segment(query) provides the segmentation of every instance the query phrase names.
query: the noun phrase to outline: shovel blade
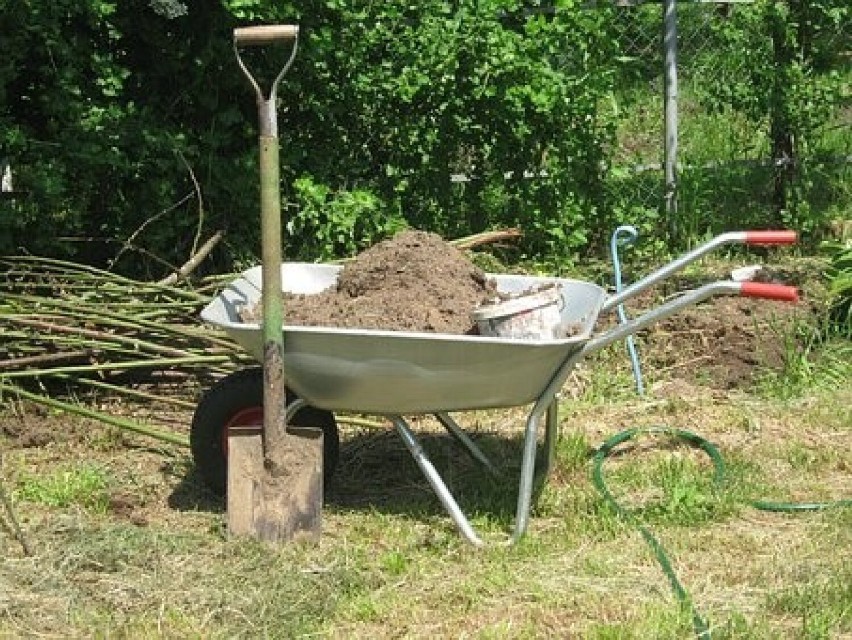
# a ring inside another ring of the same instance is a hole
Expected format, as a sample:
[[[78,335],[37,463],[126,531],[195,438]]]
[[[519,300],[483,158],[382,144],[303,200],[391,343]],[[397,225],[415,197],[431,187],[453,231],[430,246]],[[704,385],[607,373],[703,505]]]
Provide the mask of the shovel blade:
[[[323,497],[323,476],[322,472],[323,438],[321,429],[289,428],[286,438],[286,460],[278,462],[282,472],[272,473],[265,464],[261,427],[231,429],[228,438],[227,519],[229,536],[248,537],[271,543],[318,538],[321,531],[321,517]]]

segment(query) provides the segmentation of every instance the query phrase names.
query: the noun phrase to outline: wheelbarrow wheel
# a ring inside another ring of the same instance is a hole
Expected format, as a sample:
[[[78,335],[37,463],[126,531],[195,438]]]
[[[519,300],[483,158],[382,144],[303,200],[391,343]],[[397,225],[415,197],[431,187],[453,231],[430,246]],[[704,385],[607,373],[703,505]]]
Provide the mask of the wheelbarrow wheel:
[[[208,487],[218,495],[225,495],[227,485],[227,447],[228,431],[233,427],[263,424],[263,369],[253,368],[232,373],[220,380],[204,394],[196,408],[191,425],[190,438],[191,451],[195,465]],[[296,413],[291,422],[293,426],[322,428],[323,434],[323,468],[325,482],[334,473],[339,457],[339,434],[333,413],[306,405]],[[297,396],[287,389],[287,404],[291,403]]]

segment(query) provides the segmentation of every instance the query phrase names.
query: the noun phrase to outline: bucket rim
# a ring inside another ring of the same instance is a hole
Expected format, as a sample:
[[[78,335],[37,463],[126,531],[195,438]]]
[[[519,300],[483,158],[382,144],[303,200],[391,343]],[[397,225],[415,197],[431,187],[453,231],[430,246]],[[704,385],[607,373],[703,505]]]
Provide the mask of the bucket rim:
[[[471,315],[474,320],[486,320],[510,316],[560,303],[562,299],[559,285],[555,285],[545,289],[494,303],[483,305],[474,310]]]

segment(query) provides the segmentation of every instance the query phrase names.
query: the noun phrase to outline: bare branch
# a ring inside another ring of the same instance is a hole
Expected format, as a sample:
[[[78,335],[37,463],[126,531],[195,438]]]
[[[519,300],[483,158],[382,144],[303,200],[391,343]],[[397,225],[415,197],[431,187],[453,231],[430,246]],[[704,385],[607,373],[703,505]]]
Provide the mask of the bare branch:
[[[191,256],[196,253],[201,236],[204,220],[204,205],[202,193],[199,183],[191,167],[182,152],[178,148],[177,153],[187,170],[194,187],[198,205],[198,218],[196,227],[196,231],[190,251]]]
[[[224,236],[224,231],[219,230],[205,242],[189,260],[175,272],[157,282],[157,284],[169,286],[173,285],[182,279],[184,279],[193,271],[197,268]]]
[[[6,519],[8,523],[0,519],[0,526],[10,532],[13,537],[20,543],[23,551],[26,556],[33,555],[32,549],[23,533],[16,516],[11,501],[8,496],[4,486],[2,474],[0,474],[0,501],[6,513]],[[0,454],[0,471],[2,468],[2,454]]]
[[[129,250],[140,250],[132,244],[136,238],[145,228],[181,206],[194,196],[193,192],[188,192],[182,198],[165,209],[147,219],[122,243],[122,247],[116,255],[110,262],[110,269],[115,265],[123,254]]]
[[[506,240],[510,240],[520,238],[523,234],[521,230],[517,228],[508,228],[508,229],[489,231],[461,238],[451,241],[452,244],[461,249],[470,249],[478,246],[500,242]]]

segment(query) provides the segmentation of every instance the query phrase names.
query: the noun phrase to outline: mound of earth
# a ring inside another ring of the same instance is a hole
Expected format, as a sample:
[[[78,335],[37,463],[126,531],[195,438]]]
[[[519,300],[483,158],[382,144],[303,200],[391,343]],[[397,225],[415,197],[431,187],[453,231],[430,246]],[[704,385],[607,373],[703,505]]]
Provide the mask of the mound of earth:
[[[693,378],[712,388],[725,390],[750,387],[759,371],[781,371],[784,367],[795,331],[796,319],[809,312],[804,304],[800,308],[794,305],[731,297],[720,297],[687,309],[651,328],[646,334],[647,358],[674,377]]]
[[[470,317],[471,312],[494,293],[494,287],[483,271],[471,263],[464,253],[435,234],[421,231],[403,231],[392,238],[378,243],[360,254],[343,267],[336,287],[314,295],[286,295],[285,300],[285,323],[293,325],[465,334],[475,332],[475,327]],[[257,318],[255,309],[252,319]]]
[[[810,339],[807,327],[817,327],[824,312],[819,301],[822,295],[821,271],[806,260],[798,259],[793,263],[767,266],[759,275],[758,281],[797,286],[802,297],[797,304],[721,295],[689,307],[639,332],[637,345],[642,369],[646,376],[666,384],[677,381],[696,387],[721,391],[751,390],[760,377],[768,373],[782,374],[791,359],[805,357],[805,342]],[[634,317],[660,306],[672,297],[706,282],[727,279],[731,265],[726,264],[709,267],[707,272],[698,276],[674,276],[660,288],[649,289],[627,303],[628,316]],[[602,315],[597,327],[599,333],[611,328],[617,321],[615,313]],[[629,370],[626,352],[620,351],[624,356],[623,365]]]

